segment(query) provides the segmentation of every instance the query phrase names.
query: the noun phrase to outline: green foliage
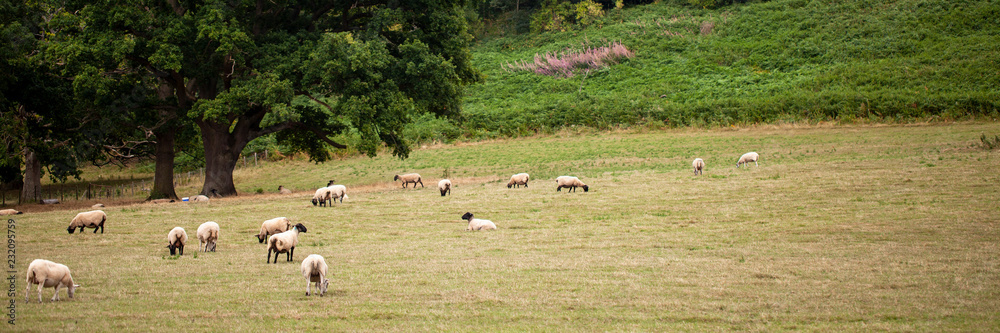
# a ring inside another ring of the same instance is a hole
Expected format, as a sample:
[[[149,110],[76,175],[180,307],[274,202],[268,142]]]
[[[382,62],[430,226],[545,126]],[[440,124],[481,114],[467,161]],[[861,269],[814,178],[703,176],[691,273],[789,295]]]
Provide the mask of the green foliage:
[[[534,13],[531,25],[532,31],[536,32],[555,31],[569,31],[575,28],[584,28],[591,25],[598,19],[604,16],[604,11],[602,5],[591,0],[586,0],[580,1],[574,4],[569,0],[546,0],[542,2],[542,7]]]
[[[1000,135],[995,135],[992,139],[988,137],[985,133],[982,133],[980,138],[981,142],[981,147],[985,150],[992,150],[1000,147]]]

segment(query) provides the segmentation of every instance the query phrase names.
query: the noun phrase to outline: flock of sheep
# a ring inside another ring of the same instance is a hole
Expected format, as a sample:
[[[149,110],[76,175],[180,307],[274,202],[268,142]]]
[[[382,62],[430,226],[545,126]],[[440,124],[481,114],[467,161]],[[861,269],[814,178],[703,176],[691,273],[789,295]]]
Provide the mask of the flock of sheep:
[[[286,261],[293,261],[294,250],[298,242],[299,233],[308,232],[302,223],[293,224],[286,216],[263,221],[257,236],[260,243],[267,242],[268,251],[266,263],[271,263],[271,254],[274,253],[274,263],[278,262],[279,254],[286,253]],[[57,301],[59,288],[67,287],[69,298],[73,298],[74,292],[80,285],[74,283],[70,270],[67,266],[42,259],[36,259],[30,263],[27,272],[26,302],[30,299],[30,289],[33,284],[38,284],[38,300],[42,302],[42,288],[54,287],[56,292],[51,301]],[[328,266],[321,255],[311,254],[301,262],[300,270],[307,283],[306,296],[313,294],[310,287],[314,284],[320,296],[324,295],[330,282],[327,276]],[[79,227],[81,235],[86,228],[93,228],[95,235],[99,228],[103,234],[107,215],[100,210],[77,213],[66,229],[71,235]],[[339,199],[340,203],[348,198],[346,185],[334,185],[331,180],[326,186],[317,189],[311,201],[314,206],[330,206]],[[197,230],[199,242],[198,251],[215,252],[220,230],[219,224],[211,220],[200,225]],[[188,239],[185,229],[179,226],[171,229],[167,236],[167,247],[171,255],[182,255]],[[567,187],[569,192],[575,192],[576,188],[583,188],[584,192],[589,192],[589,186],[576,177],[570,176],[556,177],[557,191]],[[496,225],[492,221],[474,218],[473,213],[467,212],[460,219],[468,221],[466,230],[496,230]],[[404,189],[410,184],[423,186],[421,175],[414,173],[394,176],[394,181],[401,181]],[[520,173],[512,176],[507,184],[508,188],[527,187],[530,177],[527,173]],[[741,155],[737,162],[737,168],[752,162],[756,165],[760,156],[754,151]],[[452,183],[449,179],[442,179],[437,184],[442,197],[451,193]],[[692,164],[695,175],[702,174],[706,163],[700,158],[696,158]],[[12,209],[0,210],[0,215],[12,215],[23,213]],[[202,195],[192,197],[191,202],[207,202],[209,198]],[[279,185],[278,189],[280,194],[292,194],[289,189]],[[94,208],[103,207],[100,203]]]

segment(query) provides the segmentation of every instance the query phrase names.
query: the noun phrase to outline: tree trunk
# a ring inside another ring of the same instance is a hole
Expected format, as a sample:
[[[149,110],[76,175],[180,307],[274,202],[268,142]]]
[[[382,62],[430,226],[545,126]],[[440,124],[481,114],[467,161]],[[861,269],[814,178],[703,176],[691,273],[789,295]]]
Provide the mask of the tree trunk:
[[[20,200],[23,203],[27,203],[32,202],[41,203],[41,187],[40,183],[41,175],[41,163],[36,153],[28,148],[24,148],[23,152],[25,156],[25,172],[23,178],[24,183],[22,188]]]
[[[174,148],[177,128],[170,126],[166,126],[160,131],[154,132],[156,139],[156,146],[155,155],[156,161],[153,187],[147,200],[160,199],[178,199],[175,190],[173,182],[175,153]]]
[[[243,149],[248,143],[247,135],[238,129],[231,134],[226,126],[215,126],[205,123],[199,123],[202,133],[206,161],[205,170],[205,181],[201,193],[202,195],[211,196],[217,195],[225,197],[238,195],[235,189],[233,177],[233,172]]]

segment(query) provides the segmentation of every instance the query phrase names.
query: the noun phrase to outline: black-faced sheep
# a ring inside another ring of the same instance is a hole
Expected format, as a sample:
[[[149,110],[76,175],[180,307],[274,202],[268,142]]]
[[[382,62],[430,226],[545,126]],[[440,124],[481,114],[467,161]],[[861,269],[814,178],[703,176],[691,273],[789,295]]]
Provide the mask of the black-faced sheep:
[[[0,210],[0,216],[5,215],[13,215],[22,214],[24,213],[13,209],[2,209],[4,210]]]
[[[585,184],[576,177],[568,176],[561,176],[556,178],[557,186],[557,191],[559,191],[563,188],[569,188],[569,192],[575,192],[576,187],[582,187],[586,193],[589,191],[589,186]]]
[[[179,255],[183,255],[183,250],[187,240],[187,236],[185,230],[181,227],[175,227],[168,233],[167,237],[168,245],[167,247],[170,251],[170,255],[176,255],[179,249]]]
[[[332,205],[332,195],[330,187],[323,187],[318,189],[317,189],[311,202],[315,207],[317,204],[321,207],[328,205]]]
[[[267,263],[270,263],[270,256],[273,250],[275,254],[275,263],[277,263],[279,253],[286,253],[286,261],[292,261],[294,254],[294,249],[298,242],[298,234],[307,232],[306,227],[300,223],[293,226],[290,230],[277,234],[273,235],[268,238],[268,258]]]
[[[446,194],[450,194],[452,185],[451,181],[447,179],[443,179],[439,181],[438,186],[441,196],[445,196]]]
[[[279,217],[273,219],[267,220],[262,223],[259,233],[255,236],[259,239],[259,243],[263,243],[271,235],[277,234],[288,230],[292,226],[291,222],[288,218],[284,217]]]
[[[26,284],[26,303],[30,298],[29,294],[32,284],[38,284],[38,295],[39,303],[42,303],[42,290],[46,287],[54,287],[55,291],[54,295],[51,301],[57,301],[60,287],[67,287],[67,292],[70,299],[74,298],[75,289],[81,286],[75,284],[69,268],[65,265],[42,259],[35,259],[28,265]]]
[[[694,174],[697,175],[702,174],[704,169],[705,165],[704,161],[700,158],[696,158],[693,162],[692,164],[694,169]]]
[[[72,219],[70,224],[66,230],[72,235],[77,228],[80,228],[80,233],[82,234],[84,229],[88,227],[96,229],[94,231],[95,235],[99,227],[103,235],[104,229],[104,224],[107,219],[107,215],[101,210],[96,210],[92,211],[79,213]]]
[[[464,220],[468,220],[467,231],[476,230],[493,230],[497,229],[496,225],[492,221],[480,219],[475,219],[473,213],[467,212],[460,217]]]
[[[332,185],[327,188],[330,190],[330,195],[331,203],[335,202],[339,199],[342,204],[344,199],[348,199],[346,186],[342,185]]]
[[[215,252],[218,238],[219,238],[220,227],[216,222],[210,221],[200,225],[197,230],[197,235],[199,239],[199,250],[202,250],[202,244],[204,244],[204,251],[206,252],[210,251]]]
[[[301,267],[301,273],[307,280],[307,287],[306,296],[311,296],[310,286],[315,283],[319,295],[323,296],[328,289],[329,279],[326,278],[328,270],[328,266],[322,256],[316,254],[312,254],[303,260]]]
[[[281,185],[279,185],[278,190],[279,194],[292,194],[292,191],[286,188],[285,188]]]
[[[408,183],[414,183],[414,189],[417,183],[424,187],[421,179],[422,179],[420,175],[416,173],[411,173],[409,174],[399,175],[395,175],[394,181],[401,180],[402,182],[403,188],[406,188]]]
[[[737,163],[737,165],[738,169],[740,166],[744,164],[748,164],[750,162],[754,162],[756,167],[757,166],[758,166],[757,162],[759,158],[759,155],[755,152],[750,152],[743,154],[739,159]]]
[[[508,189],[513,187],[516,188],[521,185],[528,186],[529,176],[527,173],[520,173],[512,176],[509,181],[507,185]]]

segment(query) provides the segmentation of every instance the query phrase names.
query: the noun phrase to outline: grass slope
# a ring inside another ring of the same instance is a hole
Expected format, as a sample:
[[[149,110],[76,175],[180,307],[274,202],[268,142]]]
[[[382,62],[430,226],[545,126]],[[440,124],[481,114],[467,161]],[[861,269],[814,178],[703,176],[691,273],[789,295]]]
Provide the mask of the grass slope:
[[[106,234],[66,234],[65,227],[76,210],[29,212],[16,218],[16,326],[5,326],[5,331],[158,331],[162,330],[207,331],[528,331],[818,330],[971,331],[1000,327],[1000,209],[1000,153],[973,147],[981,133],[998,133],[997,123],[971,123],[954,125],[809,128],[787,126],[732,130],[584,134],[417,149],[409,160],[355,158],[319,165],[302,162],[274,163],[238,171],[240,188],[292,184],[303,190],[287,198],[271,194],[214,200],[209,204],[139,204],[109,207]],[[81,287],[74,300],[24,304],[24,270],[35,257],[68,264]],[[253,236],[262,220],[282,215],[307,225],[293,263],[264,264],[266,249]],[[327,297],[306,297],[298,263],[311,252],[325,256],[331,267],[331,287]],[[381,183],[352,186],[349,200],[330,208],[311,207],[306,183],[324,183],[330,177],[348,184]],[[195,254],[197,225],[212,219],[223,227],[217,253]],[[183,258],[170,258],[165,247],[166,234],[173,226],[184,226],[192,240]],[[578,175],[593,188],[587,193],[555,192],[553,177],[565,174]],[[428,188],[404,189],[387,183],[395,172],[422,172]],[[494,232],[465,232],[460,215],[468,210],[500,227]],[[452,196],[440,197],[433,185],[446,167],[456,184]],[[741,152],[761,152],[761,166],[737,170],[733,164]],[[508,175],[525,171],[534,177],[528,188],[506,189]],[[689,164],[695,156],[707,160],[705,175],[693,177]]]
[[[951,119],[981,116],[998,117],[1000,95],[994,86],[1000,81],[1000,4],[996,1],[906,0],[861,0],[833,1],[775,0],[766,2],[731,6],[716,10],[693,9],[664,3],[610,10],[602,22],[581,31],[519,35],[481,40],[473,50],[475,65],[484,73],[485,81],[469,88],[464,102],[465,130],[473,136],[520,136],[575,125],[609,128],[649,123],[673,126],[706,126],[836,120],[844,122],[905,122],[914,119]],[[532,61],[534,55],[603,46],[610,41],[622,41],[637,57],[607,68],[566,78],[553,78],[526,72],[506,72],[501,66],[518,61]],[[714,26],[707,35],[701,32],[704,25]]]

